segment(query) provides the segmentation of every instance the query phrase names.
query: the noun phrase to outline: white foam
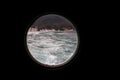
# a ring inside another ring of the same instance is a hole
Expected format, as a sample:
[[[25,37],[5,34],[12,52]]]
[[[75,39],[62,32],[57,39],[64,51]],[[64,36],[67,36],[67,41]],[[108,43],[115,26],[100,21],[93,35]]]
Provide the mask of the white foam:
[[[28,46],[29,50],[34,57],[36,59],[40,62],[44,64],[53,65],[57,64],[55,63],[59,64],[61,62],[57,61],[63,58],[66,59],[64,58],[68,58],[72,56],[74,52],[72,51],[70,50],[72,50],[71,47],[75,48],[73,50],[78,46],[74,47],[74,45],[73,44],[65,43],[69,41],[70,42],[78,43],[76,42],[78,41],[72,41],[72,39],[71,38],[68,37],[69,33],[61,33],[47,32],[49,33],[43,32],[29,32],[28,34],[27,41],[31,40],[30,41],[32,42],[28,43]],[[67,53],[68,52],[65,52],[65,50],[71,51]],[[29,35],[34,35],[30,37],[29,36]],[[77,40],[77,36],[76,39],[73,39],[74,40]],[[66,36],[67,37],[69,38],[67,40]],[[63,38],[59,38],[59,36],[61,37]],[[67,46],[65,47],[62,46]],[[73,37],[72,35],[71,37]]]

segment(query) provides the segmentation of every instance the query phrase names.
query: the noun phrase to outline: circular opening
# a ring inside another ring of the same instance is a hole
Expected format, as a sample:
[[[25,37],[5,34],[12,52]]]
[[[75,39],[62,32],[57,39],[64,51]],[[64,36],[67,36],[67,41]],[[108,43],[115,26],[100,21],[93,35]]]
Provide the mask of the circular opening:
[[[35,61],[40,64],[44,66],[51,67],[56,67],[61,66],[67,63],[72,59],[75,54],[79,43],[78,42],[78,35],[75,27],[69,20],[62,16],[54,14],[49,14],[37,18],[29,27],[26,34],[26,43],[28,52],[34,61]]]

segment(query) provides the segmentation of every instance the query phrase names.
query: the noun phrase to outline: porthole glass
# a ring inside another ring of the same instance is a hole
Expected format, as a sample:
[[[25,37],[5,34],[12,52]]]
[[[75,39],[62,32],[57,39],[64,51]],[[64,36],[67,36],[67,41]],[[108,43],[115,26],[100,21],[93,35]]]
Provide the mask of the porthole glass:
[[[78,45],[78,35],[75,27],[69,20],[64,17],[60,15],[52,14],[47,14],[49,15],[44,15],[39,17],[30,25],[28,31],[27,29],[26,40],[27,48],[28,52],[30,55],[34,60],[42,65],[50,67],[54,67],[61,66],[67,63],[72,59],[76,52]]]

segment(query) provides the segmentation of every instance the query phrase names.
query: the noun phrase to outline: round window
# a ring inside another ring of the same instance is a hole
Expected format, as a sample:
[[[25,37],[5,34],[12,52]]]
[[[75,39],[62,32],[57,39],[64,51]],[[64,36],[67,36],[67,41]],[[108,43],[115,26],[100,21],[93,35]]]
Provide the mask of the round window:
[[[41,64],[42,65],[50,67],[54,67],[61,66],[67,63],[72,59],[76,52],[78,45],[78,35],[75,27],[69,20],[64,17],[60,15],[53,14],[49,14],[47,15],[46,15],[39,17],[34,21],[32,25],[30,25],[28,31],[27,29],[26,40],[27,48],[28,52],[34,61]]]

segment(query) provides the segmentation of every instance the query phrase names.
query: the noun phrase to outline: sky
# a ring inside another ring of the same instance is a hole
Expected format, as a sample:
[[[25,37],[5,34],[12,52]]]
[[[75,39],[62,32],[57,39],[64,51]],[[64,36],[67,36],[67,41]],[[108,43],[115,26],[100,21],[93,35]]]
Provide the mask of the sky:
[[[47,15],[40,17],[36,20],[35,21],[32,26],[39,26],[40,27],[42,25],[49,25],[53,24],[56,25],[60,25],[73,26],[71,22],[65,18],[61,16],[53,14],[48,14],[50,15]]]

